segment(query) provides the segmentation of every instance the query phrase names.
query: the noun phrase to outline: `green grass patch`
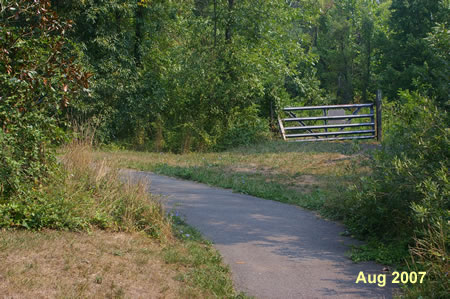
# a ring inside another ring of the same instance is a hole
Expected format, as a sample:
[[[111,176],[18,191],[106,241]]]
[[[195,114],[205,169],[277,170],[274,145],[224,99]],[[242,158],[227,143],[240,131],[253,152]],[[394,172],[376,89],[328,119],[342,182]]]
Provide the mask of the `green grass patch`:
[[[327,199],[342,194],[342,187],[350,183],[359,175],[368,171],[363,164],[366,159],[365,153],[377,146],[372,143],[343,142],[317,143],[290,143],[275,141],[251,146],[245,146],[222,152],[198,153],[192,153],[180,155],[168,153],[150,153],[126,151],[105,151],[96,153],[98,158],[106,158],[120,168],[131,168],[204,183],[214,186],[231,189],[237,192],[296,205],[313,210],[320,210],[329,217],[337,217],[335,206],[329,209],[324,207],[329,206]],[[358,168],[352,165],[358,161]]]
[[[324,195],[321,190],[317,190],[309,194],[305,194],[289,188],[282,184],[277,182],[267,182],[262,174],[255,174],[251,175],[240,173],[223,172],[219,167],[182,167],[172,166],[165,164],[159,164],[151,169],[156,173],[204,183],[214,186],[231,189],[236,192],[256,196],[262,198],[293,204],[310,209],[318,210],[322,207]]]
[[[387,244],[373,239],[374,240],[369,240],[366,244],[358,246],[352,246],[351,254],[350,256],[352,260],[356,262],[369,261],[375,261],[382,264],[389,265],[396,265],[398,269],[398,265],[405,265],[405,257],[409,257],[408,245],[397,242]],[[405,271],[406,269],[404,266],[403,268]]]
[[[6,200],[0,200],[0,234],[2,228],[7,229],[11,235],[10,239],[20,241],[21,248],[29,248],[30,252],[25,255],[35,255],[34,243],[48,246],[48,242],[41,236],[59,236],[55,233],[41,234],[40,231],[49,229],[81,232],[79,240],[74,246],[71,242],[68,249],[60,239],[61,267],[56,267],[56,271],[63,268],[64,273],[55,272],[51,277],[59,277],[71,270],[77,262],[71,262],[70,253],[76,246],[78,255],[90,255],[94,249],[85,247],[83,236],[87,236],[86,231],[103,237],[106,230],[108,236],[94,248],[100,247],[100,253],[107,252],[116,263],[113,268],[108,259],[96,259],[97,270],[93,275],[92,281],[83,281],[83,289],[75,291],[77,295],[68,297],[126,297],[129,291],[126,285],[128,280],[133,282],[133,288],[145,288],[149,283],[145,280],[152,275],[140,275],[143,271],[135,268],[160,263],[155,256],[148,253],[145,246],[132,247],[128,245],[139,240],[145,243],[155,243],[163,263],[160,270],[169,273],[174,273],[168,277],[175,279],[167,282],[155,281],[155,285],[161,285],[161,294],[178,292],[177,297],[188,298],[247,298],[242,294],[235,294],[229,268],[223,264],[220,254],[194,229],[186,225],[181,219],[167,215],[157,197],[147,192],[146,186],[142,183],[122,182],[116,168],[110,167],[106,161],[93,161],[92,148],[84,143],[74,143],[62,149],[58,175],[49,184],[18,194]],[[0,280],[0,294],[7,289],[9,294],[17,294],[21,288],[16,288],[15,281],[30,280],[35,279],[30,273],[35,272],[36,279],[43,288],[53,291],[52,286],[57,285],[52,279],[44,277],[34,270],[30,272],[26,263],[27,273],[14,275],[14,279],[4,283]],[[8,250],[13,253],[9,239],[0,238],[0,250]],[[64,294],[69,294],[72,284],[68,281],[60,291]],[[100,293],[94,296],[87,286],[93,283],[103,288],[93,288]],[[14,229],[29,230],[25,235],[27,239],[21,240],[21,233]],[[112,267],[121,280],[108,276]],[[66,277],[77,280],[80,273],[76,272]],[[0,276],[4,275],[2,266],[0,268]],[[30,295],[36,289],[28,289]],[[149,294],[149,299],[158,296]],[[111,286],[105,289],[106,283]],[[150,288],[146,292],[154,289]]]
[[[352,199],[348,186],[356,183],[361,176],[370,174],[371,153],[379,146],[375,143],[342,142],[304,143],[268,142],[268,143],[236,148],[225,152],[177,154],[163,153],[151,153],[124,151],[98,152],[98,156],[115,162],[116,167],[126,167],[199,182],[214,186],[230,189],[236,192],[295,205],[318,212],[327,218],[347,221],[347,217],[351,215]],[[393,242],[370,241],[365,245],[353,248],[349,255],[355,262],[371,260],[390,265],[402,265],[409,256],[408,245],[397,241]],[[349,227],[350,232],[356,231]]]
[[[224,264],[221,256],[218,251],[214,249],[211,242],[203,238],[200,232],[188,224],[180,217],[173,214],[168,214],[172,220],[172,225],[174,234],[180,242],[175,246],[166,248],[163,253],[165,262],[169,264],[175,264],[179,266],[186,267],[188,271],[181,272],[176,275],[175,279],[191,286],[184,289],[183,296],[188,297],[195,297],[193,291],[199,289],[204,291],[207,298],[212,295],[217,298],[234,298],[238,299],[251,298],[243,293],[236,294],[233,288],[229,267]]]

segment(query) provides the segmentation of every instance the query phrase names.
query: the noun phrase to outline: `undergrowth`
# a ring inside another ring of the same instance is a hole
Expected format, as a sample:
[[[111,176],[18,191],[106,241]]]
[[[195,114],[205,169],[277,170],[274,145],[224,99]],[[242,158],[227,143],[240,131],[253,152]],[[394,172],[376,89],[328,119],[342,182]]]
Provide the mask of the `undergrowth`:
[[[31,229],[40,229],[44,228],[76,230],[88,230],[94,227],[122,231],[144,231],[149,235],[158,239],[163,239],[171,235],[169,222],[165,215],[161,205],[156,198],[148,193],[143,184],[133,184],[129,182],[120,182],[117,171],[107,165],[105,161],[94,162],[91,155],[92,149],[90,145],[83,141],[74,141],[65,147],[59,162],[60,166],[55,166],[55,172],[47,184],[39,187],[23,188],[7,199],[2,200],[0,204],[0,227],[11,227]]]
[[[157,197],[148,192],[145,182],[133,182],[120,175],[117,169],[110,167],[105,160],[94,161],[92,148],[90,142],[75,140],[62,149],[58,164],[54,166],[55,171],[48,183],[37,188],[25,189],[0,202],[0,228],[11,230],[16,229],[35,231],[48,229],[57,230],[83,231],[106,230],[110,232],[141,232],[159,242],[163,249],[162,255],[166,264],[173,264],[177,271],[175,279],[181,282],[180,297],[207,298],[213,297],[228,298],[245,298],[243,294],[236,295],[233,286],[228,267],[223,264],[220,254],[213,248],[212,244],[202,238],[199,232],[188,226],[177,217],[168,216]],[[119,247],[117,254],[122,254]]]
[[[413,272],[417,269],[427,272],[427,278],[423,284],[414,284],[407,288],[406,295],[414,297],[420,295],[432,298],[444,298],[448,295],[450,266],[449,262],[450,234],[450,186],[448,178],[450,147],[448,125],[448,116],[445,111],[437,109],[432,100],[422,97],[419,93],[401,92],[401,105],[388,104],[384,107],[387,116],[385,121],[386,133],[382,148],[376,152],[372,159],[371,175],[362,177],[347,193],[348,199],[341,202],[344,211],[343,220],[354,234],[369,240],[374,240],[371,248],[363,248],[355,254],[360,258],[377,259],[380,254],[400,258],[404,257],[403,261]]]

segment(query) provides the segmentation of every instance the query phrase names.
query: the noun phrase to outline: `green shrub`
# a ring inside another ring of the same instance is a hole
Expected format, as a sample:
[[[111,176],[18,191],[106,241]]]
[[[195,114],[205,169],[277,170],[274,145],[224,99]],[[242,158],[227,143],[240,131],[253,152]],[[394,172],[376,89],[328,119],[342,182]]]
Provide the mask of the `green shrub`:
[[[449,204],[448,197],[449,193],[448,182],[449,133],[446,127],[447,119],[446,113],[437,109],[431,101],[415,93],[401,92],[402,104],[386,106],[388,116],[382,149],[375,154],[373,164],[373,171],[370,177],[363,178],[353,191],[354,197],[351,201],[350,212],[347,222],[358,234],[368,236],[375,236],[381,239],[410,238],[419,233],[428,225],[440,221],[448,216]]]
[[[400,92],[401,103],[386,105],[385,135],[382,148],[373,156],[371,176],[362,178],[350,193],[350,198],[344,201],[347,211],[344,218],[350,229],[360,236],[390,245],[403,244],[406,253],[409,245],[414,270],[421,269],[429,274],[425,284],[414,286],[407,294],[428,294],[432,298],[441,298],[448,286],[448,261],[450,214],[448,163],[450,146],[449,141],[448,118],[446,111],[438,110],[432,101],[416,93]]]
[[[234,108],[232,111],[231,116],[228,122],[228,126],[219,140],[217,145],[217,149],[222,150],[238,146],[254,144],[268,139],[269,135],[269,127],[268,122],[258,116],[259,110],[258,105],[252,105],[244,109]]]
[[[85,230],[95,227],[102,229],[108,229],[126,231],[142,231],[157,239],[164,239],[171,236],[171,230],[169,221],[166,217],[160,203],[148,193],[144,184],[135,184],[131,182],[120,182],[118,172],[102,162],[95,162],[92,158],[90,146],[73,143],[65,149],[65,153],[61,158],[62,164],[55,168],[46,183],[36,187],[32,184],[21,186],[20,192],[16,192],[7,199],[0,201],[0,228],[12,228],[41,229],[46,228],[72,230]]]
[[[59,229],[81,230],[89,228],[89,222],[78,213],[80,208],[75,205],[81,202],[72,201],[59,191],[54,189],[49,190],[46,189],[41,191],[34,190],[16,195],[7,202],[0,204],[0,227],[6,227],[32,229],[40,229],[44,228]],[[49,185],[53,188],[55,188],[55,185]]]
[[[0,198],[5,200],[12,195],[26,190],[32,186],[37,186],[45,182],[45,180],[55,167],[55,159],[52,151],[49,147],[49,141],[48,133],[53,132],[52,140],[57,140],[57,137],[63,137],[63,133],[55,126],[53,120],[34,113],[29,113],[23,118],[31,118],[29,119],[23,119],[14,124],[8,124],[8,133],[0,129]]]
[[[43,184],[54,166],[54,155],[49,149],[50,143],[60,142],[64,134],[60,127],[62,116],[68,104],[81,87],[86,85],[86,77],[74,61],[75,57],[70,57],[73,53],[68,47],[68,41],[64,35],[71,25],[61,20],[51,9],[50,0],[34,1],[14,1],[2,2],[0,14],[1,23],[0,30],[0,90],[0,203],[7,201],[11,196],[28,197],[26,189],[38,187]]]

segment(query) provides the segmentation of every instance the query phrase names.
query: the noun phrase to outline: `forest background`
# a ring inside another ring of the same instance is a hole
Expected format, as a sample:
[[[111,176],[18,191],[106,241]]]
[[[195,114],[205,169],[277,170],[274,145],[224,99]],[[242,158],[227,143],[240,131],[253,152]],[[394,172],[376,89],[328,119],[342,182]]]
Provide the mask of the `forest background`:
[[[328,1],[324,0],[286,1],[87,1],[39,1],[33,4],[25,1],[2,1],[3,34],[2,71],[7,89],[14,90],[15,85],[35,84],[30,102],[35,102],[35,108],[22,107],[30,104],[14,104],[16,109],[36,110],[51,102],[52,94],[58,93],[65,98],[58,107],[51,108],[61,128],[64,122],[93,123],[98,127],[97,135],[101,143],[120,142],[143,149],[181,152],[216,149],[247,142],[268,129],[276,130],[273,120],[279,108],[288,105],[373,102],[376,90],[381,88],[388,102],[399,102],[399,90],[417,91],[430,98],[442,109],[448,108],[448,1]],[[27,32],[27,28],[36,28],[37,22],[45,22],[45,13],[30,16],[37,5],[48,5],[47,9],[58,12],[61,29],[44,28]],[[63,72],[58,78],[49,65],[38,64],[37,60],[46,54],[57,54],[65,59]],[[1,120],[3,127],[12,122],[4,110]],[[27,49],[36,39],[42,49]],[[76,66],[80,76],[73,76],[69,69]],[[80,86],[74,78],[83,79],[84,86]],[[3,97],[5,101],[11,96],[5,92]]]
[[[366,189],[352,193],[359,209],[348,212],[347,223],[360,228],[358,233],[385,238],[384,228],[403,223],[402,228],[388,238],[404,238],[410,246],[416,240],[426,240],[440,252],[436,255],[424,247],[421,257],[437,266],[435,277],[445,278],[448,273],[448,223],[449,217],[448,186],[448,113],[450,40],[449,33],[450,4],[448,0],[308,0],[296,1],[274,0],[191,0],[181,1],[159,0],[116,0],[50,1],[0,0],[0,162],[0,226],[44,227],[56,219],[37,218],[41,186],[46,185],[58,168],[53,149],[73,136],[73,124],[82,125],[88,123],[95,127],[97,142],[142,150],[176,152],[222,150],[267,139],[277,132],[275,120],[278,110],[284,106],[373,102],[377,88],[382,90],[387,111],[386,132],[383,149],[376,155],[374,171],[380,176],[364,185]],[[393,213],[404,208],[407,212],[402,217]]]

